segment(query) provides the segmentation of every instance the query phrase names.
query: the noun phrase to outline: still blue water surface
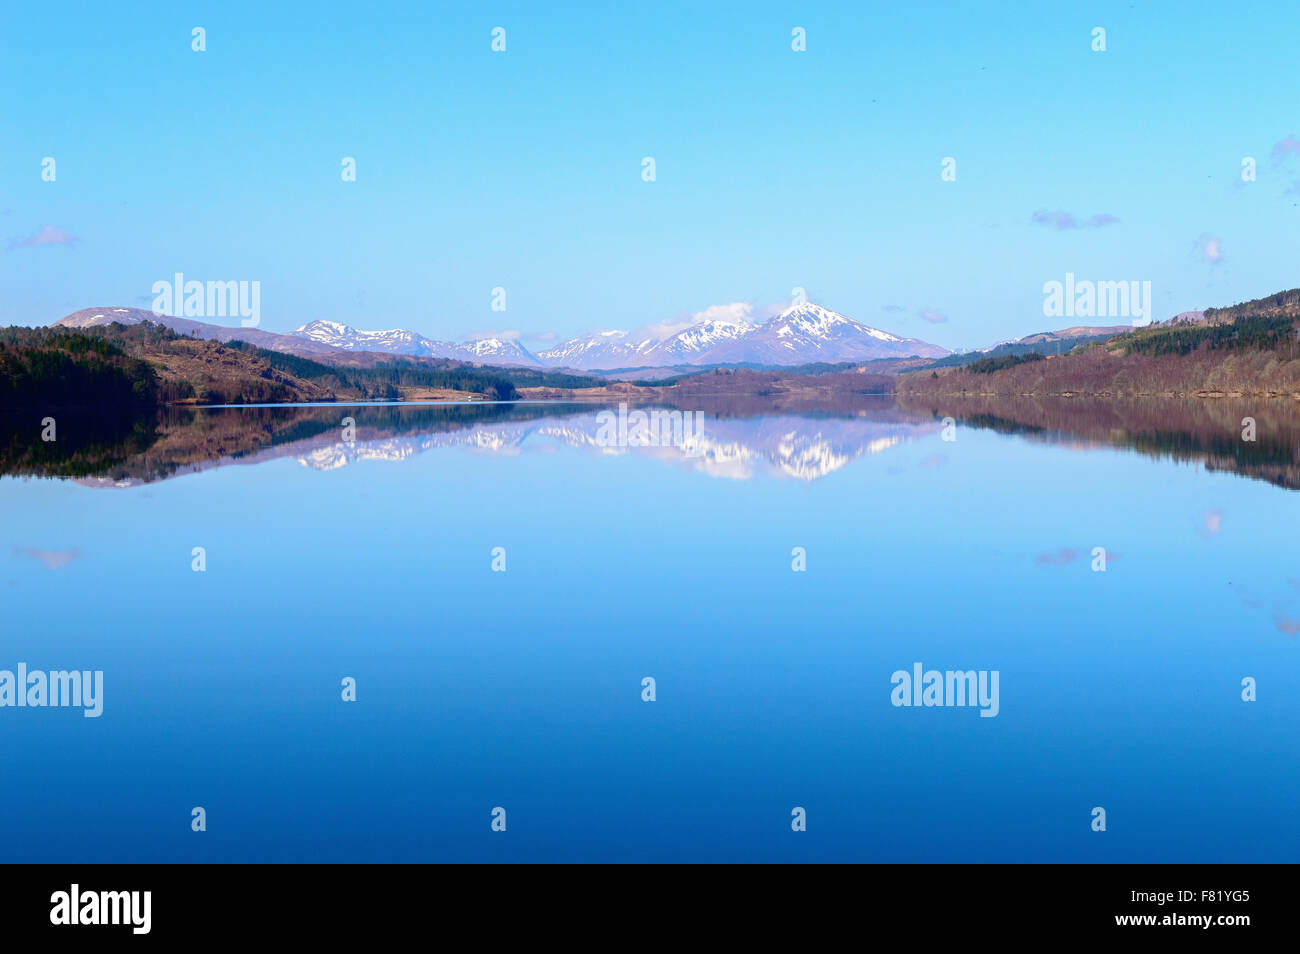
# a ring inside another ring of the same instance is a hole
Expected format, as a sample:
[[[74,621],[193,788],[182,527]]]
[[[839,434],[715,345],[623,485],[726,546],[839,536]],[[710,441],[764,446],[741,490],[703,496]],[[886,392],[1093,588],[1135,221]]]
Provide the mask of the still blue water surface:
[[[707,416],[700,446],[609,448],[594,444],[595,410],[556,412],[432,433],[363,434],[350,446],[331,434],[150,482],[0,478],[0,593],[5,603],[0,668],[104,670],[103,717],[58,708],[0,708],[0,857],[8,861],[1296,861],[1300,842],[1300,671],[1288,621],[1300,617],[1296,491],[1120,448],[1035,440],[962,425],[949,443],[936,422],[894,414]],[[1000,710],[893,707],[890,674],[918,662],[928,668],[1000,671]],[[1258,680],[1258,702],[1242,702],[1242,678]],[[357,702],[341,701],[342,677],[357,679]],[[207,832],[191,831],[192,807],[207,809]],[[807,809],[807,832],[791,831],[793,807]],[[191,571],[193,547],[206,548],[207,572]],[[792,572],[792,548],[806,548],[807,571]],[[1107,809],[1107,831],[1091,830],[1093,807]],[[1106,573],[1090,569],[1096,546],[1109,553]],[[492,572],[492,548],[505,548],[507,572]],[[505,833],[489,828],[495,806],[507,810]],[[656,679],[657,701],[640,699],[645,676]]]

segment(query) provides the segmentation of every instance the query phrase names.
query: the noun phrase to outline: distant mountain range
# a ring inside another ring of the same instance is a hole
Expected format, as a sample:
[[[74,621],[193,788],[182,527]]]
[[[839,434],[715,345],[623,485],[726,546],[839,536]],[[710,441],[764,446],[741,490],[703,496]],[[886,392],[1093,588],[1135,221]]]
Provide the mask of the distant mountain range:
[[[1079,339],[1109,337],[1133,331],[1132,325],[1113,325],[1111,326],[1076,326],[1068,328],[1031,334],[1008,343],[1029,345],[1034,344],[1051,344],[1059,342],[1075,342]]]
[[[193,337],[224,342],[238,338],[263,348],[334,363],[369,365],[391,356],[440,359],[484,365],[624,374],[640,369],[639,377],[690,373],[690,369],[726,365],[753,367],[793,367],[818,364],[898,362],[918,368],[962,365],[982,355],[1062,354],[1073,348],[1134,330],[1130,325],[1078,326],[1036,333],[970,352],[956,352],[913,338],[903,338],[809,302],[790,307],[766,322],[709,319],[663,336],[617,330],[591,332],[534,353],[514,338],[492,335],[458,341],[434,340],[404,329],[371,331],[328,320],[314,320],[286,334],[251,328],[218,325],[187,318],[159,316],[145,309],[114,307],[83,309],[56,321],[54,325],[77,328],[120,322],[129,325],[151,320]],[[1162,326],[1195,326],[1232,321],[1246,305],[1187,312],[1155,324]],[[1296,309],[1290,291],[1266,300],[1275,307]]]
[[[441,358],[482,364],[539,366],[540,362],[517,342],[493,338],[461,343],[434,341],[409,331],[359,331],[345,324],[327,321],[313,321],[288,334],[270,332],[255,328],[232,327],[172,316],[158,316],[150,310],[118,307],[82,309],[54,322],[55,326],[81,328],[118,323],[131,326],[148,320],[194,337],[222,342],[239,339],[266,349],[327,361],[343,352],[365,355],[399,355]]]
[[[748,338],[759,326],[743,321],[707,320],[663,338],[635,336],[623,331],[603,331],[577,337],[539,353],[539,357],[553,365],[585,370],[642,367],[662,367],[698,363],[710,363],[701,358],[724,343]]]
[[[1032,353],[1046,355],[1057,355],[1066,353],[1078,346],[1104,341],[1134,329],[1128,325],[1111,326],[1078,326],[1052,331],[1039,332],[1019,338],[1003,341],[989,347],[968,352],[957,352],[929,363],[899,370],[926,370],[965,365],[982,358],[997,358],[1007,356],[1021,356]]]
[[[909,356],[941,357],[950,353],[947,349],[912,338],[903,338],[871,327],[810,302],[790,307],[765,323],[715,320],[704,321],[662,339],[637,339],[623,331],[601,332],[576,338],[538,354],[548,364],[582,370],[683,365],[752,364],[791,366],[821,362],[834,363]]]
[[[268,349],[308,357],[326,357],[335,350],[331,347],[308,340],[253,328],[222,326],[185,318],[155,315],[151,310],[120,307],[83,308],[52,323],[54,327],[81,328],[109,325],[115,322],[130,326],[146,321],[158,323],[185,335],[221,342],[240,340]]]
[[[497,337],[487,337],[459,343],[429,339],[407,330],[364,331],[333,321],[315,320],[294,330],[291,336],[339,350],[441,358],[501,365],[541,365],[536,357],[516,341]]]
[[[128,326],[150,320],[190,336],[222,342],[239,339],[259,347],[349,366],[368,366],[394,355],[509,367],[550,368],[621,373],[643,368],[640,378],[660,367],[673,374],[685,373],[691,368],[725,365],[787,367],[805,365],[879,362],[894,365],[893,372],[927,364],[960,365],[980,357],[1027,353],[1062,354],[1075,347],[1136,330],[1131,325],[1079,326],[1035,333],[970,352],[956,352],[913,338],[904,338],[872,327],[811,302],[789,307],[768,322],[710,319],[663,336],[614,330],[589,333],[534,353],[514,339],[492,334],[456,342],[429,339],[409,330],[366,331],[335,321],[314,320],[286,334],[154,314],[151,310],[121,307],[84,308],[52,323],[57,326],[80,328],[120,322]],[[1260,314],[1300,317],[1300,288],[1225,307],[1183,312],[1152,326],[1190,328],[1219,325]]]
[[[459,342],[433,340],[407,330],[365,331],[334,321],[314,320],[285,335],[251,328],[221,326],[185,318],[159,316],[148,310],[116,307],[84,309],[56,321],[55,325],[78,328],[120,322],[128,325],[150,320],[195,337],[224,341],[238,338],[268,349],[323,359],[339,352],[442,358],[483,364],[588,370],[748,363],[777,366],[863,361],[900,357],[938,358],[950,354],[947,348],[891,334],[811,303],[793,306],[761,325],[744,321],[707,320],[661,338],[611,331],[588,333],[534,354],[516,340],[493,336]]]

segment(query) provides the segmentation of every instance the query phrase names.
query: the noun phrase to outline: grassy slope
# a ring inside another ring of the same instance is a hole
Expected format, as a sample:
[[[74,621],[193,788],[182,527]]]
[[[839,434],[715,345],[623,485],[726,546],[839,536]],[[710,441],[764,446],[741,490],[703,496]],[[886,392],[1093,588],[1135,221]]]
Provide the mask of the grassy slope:
[[[139,355],[154,367],[161,381],[165,402],[184,401],[199,403],[267,403],[335,400],[337,395],[331,389],[274,368],[266,358],[227,347],[212,341],[182,339],[162,347],[145,347]]]
[[[968,367],[902,375],[897,387],[902,394],[980,394],[1137,395],[1146,394],[1208,396],[1221,395],[1300,395],[1300,351],[1295,326],[1300,316],[1300,289],[1221,309],[1206,310],[1206,325],[1144,328],[1061,356],[1052,356],[986,373]]]
[[[263,349],[239,340],[223,342],[188,337],[151,322],[128,326],[115,324],[73,330],[61,327],[0,329],[0,400],[8,396],[15,405],[62,403],[122,407],[133,392],[138,403],[207,403],[230,404],[303,402],[382,399],[511,399],[517,396],[517,386],[581,387],[603,383],[595,379],[549,371],[482,366],[446,360],[393,356],[383,362],[339,365]]]

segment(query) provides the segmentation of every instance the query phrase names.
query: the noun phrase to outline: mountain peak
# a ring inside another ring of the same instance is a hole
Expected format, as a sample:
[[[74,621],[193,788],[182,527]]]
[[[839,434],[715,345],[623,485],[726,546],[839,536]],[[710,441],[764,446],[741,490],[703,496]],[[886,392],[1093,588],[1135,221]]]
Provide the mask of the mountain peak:
[[[142,309],[119,307],[99,307],[79,310],[61,318],[52,323],[54,326],[80,328],[111,324],[115,322],[127,325],[136,324],[148,320],[157,322],[161,320],[151,311]]]
[[[805,300],[805,301],[793,304],[779,313],[777,317],[784,317],[797,314],[834,315],[844,319],[846,317],[841,315],[811,301]]]
[[[340,321],[315,318],[285,336],[249,328],[224,327],[182,318],[160,318],[140,309],[108,308],[85,309],[59,320],[58,324],[70,327],[105,324],[115,320],[128,324],[154,319],[183,333],[222,341],[238,338],[266,347],[297,354],[326,354],[337,351],[443,358],[484,364],[562,367],[583,370],[718,364],[754,364],[786,366],[819,362],[835,363],[907,356],[943,357],[948,350],[875,329],[817,304],[806,302],[784,309],[777,317],[759,325],[749,320],[747,309],[735,308],[698,314],[694,324],[667,335],[649,331],[598,330],[582,335],[533,354],[513,337],[490,332],[456,342],[432,340],[408,329],[362,330]]]
[[[315,320],[295,329],[292,336],[336,349],[426,357],[444,358],[481,363],[513,365],[538,365],[538,360],[518,342],[491,335],[462,342],[453,342],[432,340],[406,329],[362,330],[340,322],[325,320]]]
[[[355,329],[347,324],[323,319],[316,319],[297,328],[291,333],[297,335],[305,335],[310,336],[312,332],[317,331],[325,332],[337,335],[347,335],[355,333]]]
[[[784,336],[803,334],[818,338],[838,336],[851,328],[853,332],[864,333],[882,342],[901,343],[907,340],[864,324],[837,312],[811,302],[804,302],[787,308],[768,323],[777,327],[776,334]]]

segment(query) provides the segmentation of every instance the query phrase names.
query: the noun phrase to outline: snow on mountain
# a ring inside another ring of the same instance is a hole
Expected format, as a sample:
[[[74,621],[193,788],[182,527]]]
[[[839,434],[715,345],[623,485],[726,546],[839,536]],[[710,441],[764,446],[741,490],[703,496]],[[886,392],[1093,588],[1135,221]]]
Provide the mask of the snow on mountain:
[[[660,342],[646,353],[652,364],[670,365],[689,362],[726,342],[738,339],[755,331],[758,326],[750,322],[715,319],[699,323],[674,334]]]
[[[620,331],[607,331],[575,338],[537,355],[549,365],[585,370],[690,364],[755,363],[774,365],[794,365],[820,361],[839,362],[906,356],[940,357],[949,353],[946,349],[917,340],[893,335],[810,303],[791,308],[764,324],[756,324],[743,320],[707,319],[658,341]]]
[[[379,331],[360,331],[346,324],[325,320],[315,320],[294,330],[291,334],[331,347],[349,351],[368,351],[410,355],[429,355],[426,345],[433,343],[412,332],[399,329]]]
[[[949,353],[947,349],[914,339],[893,335],[811,303],[804,303],[787,309],[776,317],[746,333],[713,347],[692,360],[696,364],[751,362],[774,365],[794,365],[815,362],[842,362],[906,356],[941,357]]]
[[[162,319],[151,311],[142,309],[115,307],[111,308],[90,308],[74,312],[54,322],[55,326],[74,328],[82,328],[106,325],[116,322],[125,325],[134,325],[146,320],[160,322]]]
[[[251,328],[218,325],[188,318],[160,315],[145,309],[114,307],[99,307],[79,310],[53,322],[53,326],[76,328],[103,326],[115,323],[134,325],[146,321],[158,324],[180,333],[202,339],[226,342],[237,339],[263,348],[304,356],[327,355],[332,348],[322,343],[293,336]]]
[[[290,332],[294,336],[342,350],[386,353],[415,356],[443,358],[486,363],[538,365],[537,359],[518,342],[497,337],[486,337],[465,342],[451,342],[428,339],[414,332],[398,329],[375,331],[359,330],[342,323],[324,320],[315,320]]]
[[[587,370],[632,367],[654,367],[688,363],[697,356],[722,343],[753,331],[756,326],[748,322],[710,318],[661,339],[622,331],[603,331],[577,337],[555,347],[539,352],[537,356],[551,366]]]
[[[107,308],[81,310],[56,323],[73,328],[119,321],[129,325],[144,320],[156,321],[187,334],[224,341],[239,338],[261,346],[297,354],[326,355],[333,351],[360,352],[440,358],[486,364],[559,367],[584,370],[734,363],[752,363],[782,366],[819,362],[843,362],[907,356],[942,357],[948,350],[911,338],[903,338],[868,326],[832,311],[810,303],[792,307],[764,324],[754,324],[742,318],[709,318],[662,338],[646,332],[602,331],[580,336],[534,355],[517,341],[497,334],[457,342],[434,340],[405,329],[363,330],[337,321],[314,320],[285,335],[255,329],[220,326],[183,318],[159,317],[139,309]]]
[[[655,339],[642,337],[635,338],[627,332],[618,330],[596,332],[576,337],[554,347],[538,352],[538,358],[550,366],[584,370],[638,366],[650,364],[641,357],[658,343]]]
[[[439,356],[496,364],[511,364],[537,366],[541,363],[533,354],[516,340],[497,337],[485,337],[460,343],[440,342],[454,349],[452,353]]]

